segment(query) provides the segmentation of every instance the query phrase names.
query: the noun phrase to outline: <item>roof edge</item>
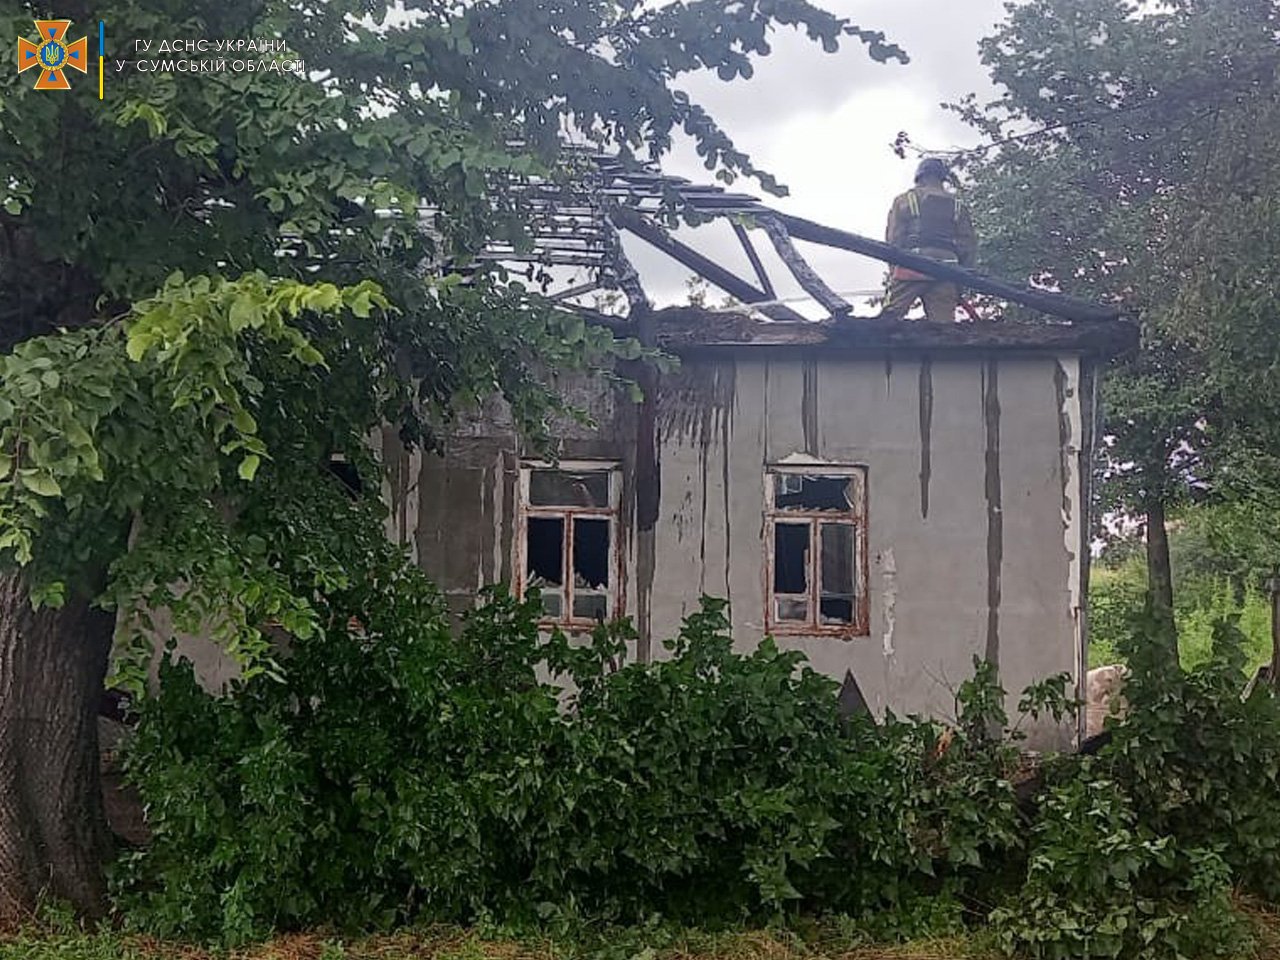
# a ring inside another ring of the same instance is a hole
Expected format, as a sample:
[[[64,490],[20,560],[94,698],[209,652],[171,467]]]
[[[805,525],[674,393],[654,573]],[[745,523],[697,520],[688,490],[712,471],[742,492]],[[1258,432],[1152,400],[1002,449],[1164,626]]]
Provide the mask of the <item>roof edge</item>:
[[[761,321],[747,315],[692,307],[673,307],[654,312],[653,316],[657,345],[673,353],[756,350],[821,350],[854,353],[917,352],[1076,352],[1106,359],[1126,355],[1139,346],[1138,324],[1124,319],[1077,321],[1066,323],[1011,321],[976,321],[948,324],[913,321],[850,318],[839,322],[795,322]]]

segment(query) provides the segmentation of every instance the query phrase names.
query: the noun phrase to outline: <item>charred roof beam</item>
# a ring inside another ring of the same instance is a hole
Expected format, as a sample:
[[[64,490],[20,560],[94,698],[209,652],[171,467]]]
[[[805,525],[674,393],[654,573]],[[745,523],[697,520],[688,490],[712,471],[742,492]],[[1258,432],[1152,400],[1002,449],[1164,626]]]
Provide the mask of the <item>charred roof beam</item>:
[[[832,315],[845,314],[852,312],[852,305],[843,299],[826,284],[796,249],[785,226],[776,217],[759,217],[758,221],[773,245],[779,256],[804,290]]]
[[[1050,314],[1077,321],[1113,321],[1119,319],[1121,313],[1117,308],[1104,306],[1058,293],[1019,287],[953,264],[943,262],[885,243],[771,210],[770,215],[776,218],[788,231],[792,237],[857,253],[912,270],[940,280],[950,280],[966,288],[1009,300]]]
[[[672,258],[738,300],[748,304],[761,304],[760,312],[772,319],[805,322],[807,318],[785,305],[768,303],[773,297],[744,280],[704,255],[673,238],[664,230],[636,212],[619,207],[612,214],[614,221],[621,227]]]
[[[747,231],[740,223],[735,221],[732,225],[733,230],[750,262],[764,292],[770,299],[777,299],[777,294]]]

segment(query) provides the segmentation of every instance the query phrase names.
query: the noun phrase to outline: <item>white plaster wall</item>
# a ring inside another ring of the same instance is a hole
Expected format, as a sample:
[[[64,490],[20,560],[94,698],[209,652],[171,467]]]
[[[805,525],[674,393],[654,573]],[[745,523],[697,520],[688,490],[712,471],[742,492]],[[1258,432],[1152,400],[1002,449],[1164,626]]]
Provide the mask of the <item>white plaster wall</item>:
[[[805,452],[834,463],[867,465],[870,635],[851,639],[779,637],[780,646],[804,650],[814,667],[839,679],[852,672],[873,711],[951,716],[954,689],[972,673],[972,656],[986,653],[990,633],[989,576],[1000,578],[995,632],[1002,680],[1010,693],[1011,711],[1024,685],[1056,672],[1078,673],[1079,560],[1069,548],[1079,537],[1080,475],[1070,454],[1063,476],[1063,424],[1067,425],[1068,454],[1079,452],[1081,422],[1076,358],[1001,359],[997,366],[1001,562],[988,564],[987,458],[989,409],[983,362],[971,360],[934,360],[923,373],[921,362],[818,359],[806,418],[804,360],[686,361],[685,377],[710,378],[714,368],[733,363],[731,395],[716,417],[728,417],[728,431],[667,423],[660,439],[662,506],[657,527],[652,601],[654,641],[673,634],[701,591],[729,598],[737,643],[748,649],[764,635],[764,477],[766,465]],[[1033,733],[1041,746],[1070,737],[1069,732],[1041,728]],[[922,507],[922,451],[928,446],[928,515]],[[927,443],[921,425],[921,404],[932,394]]]

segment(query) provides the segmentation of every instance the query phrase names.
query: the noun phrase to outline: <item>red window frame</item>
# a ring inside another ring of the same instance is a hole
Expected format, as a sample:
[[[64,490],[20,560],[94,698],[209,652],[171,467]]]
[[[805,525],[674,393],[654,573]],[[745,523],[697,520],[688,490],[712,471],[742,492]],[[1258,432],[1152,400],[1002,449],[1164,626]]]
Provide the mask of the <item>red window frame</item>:
[[[560,617],[545,615],[538,621],[544,627],[575,631],[588,631],[598,626],[595,619],[574,616],[574,576],[573,535],[575,520],[585,518],[607,520],[609,527],[608,585],[606,591],[606,622],[623,615],[622,570],[622,553],[619,538],[619,509],[621,497],[621,480],[620,465],[612,461],[562,461],[558,463],[528,461],[521,465],[518,488],[515,582],[517,596],[524,597],[528,579],[528,522],[530,518],[544,517],[563,520],[561,555],[563,600]],[[608,506],[589,507],[562,505],[532,505],[530,493],[531,478],[535,471],[555,471],[570,474],[596,473],[606,475],[608,484]]]
[[[867,588],[867,524],[866,467],[860,466],[806,464],[802,465],[776,465],[768,467],[765,474],[765,622],[767,633],[778,636],[830,637],[847,638],[869,635],[869,600]],[[852,527],[854,536],[852,565],[853,587],[852,622],[833,624],[821,622],[820,605],[822,593],[821,572],[821,529],[825,524]],[[777,615],[777,599],[792,596],[775,592],[776,528],[779,523],[809,527],[805,595],[808,607],[806,620],[780,619]],[[847,479],[853,486],[853,507],[846,511],[777,507],[776,502],[776,477],[794,475]]]

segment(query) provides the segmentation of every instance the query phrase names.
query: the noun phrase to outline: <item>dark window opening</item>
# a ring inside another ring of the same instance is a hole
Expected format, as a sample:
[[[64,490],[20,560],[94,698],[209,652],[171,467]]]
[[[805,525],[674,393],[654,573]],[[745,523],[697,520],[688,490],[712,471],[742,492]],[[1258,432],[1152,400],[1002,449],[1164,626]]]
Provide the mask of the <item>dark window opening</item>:
[[[852,525],[825,523],[821,525],[820,614],[823,623],[852,623],[854,619],[854,587],[855,531]]]
[[[808,524],[798,524],[776,523],[775,527],[774,592],[779,594],[804,595],[808,589],[808,563],[810,528]]]
[[[607,596],[600,594],[574,592],[573,615],[575,619],[592,620],[602,624],[607,618]]]
[[[862,580],[866,562],[864,484],[861,468],[845,468],[822,474],[816,467],[814,471],[771,470],[768,474],[771,578],[768,587],[766,620],[783,633],[823,635],[866,633],[869,614]]]
[[[574,589],[573,614],[575,618],[602,621],[607,617],[608,603],[610,543],[610,524],[608,519],[579,517],[574,520],[573,533]]]
[[[364,493],[363,483],[358,470],[353,464],[344,459],[340,459],[341,455],[335,455],[327,461],[327,470],[340,481],[350,496],[358,497]]]
[[[608,519],[576,518],[574,522],[574,536],[573,545],[575,586],[602,589],[608,587],[609,531]]]
[[[837,598],[824,595],[820,602],[821,621],[825,624],[845,624],[852,623],[854,618],[853,598]]]
[[[560,616],[563,606],[564,534],[564,519],[556,517],[529,517],[527,524],[526,551],[527,555],[527,587],[540,589],[545,613],[550,616]]]
[[[775,509],[852,512],[854,508],[851,478],[839,476],[814,476],[788,473],[775,475]]]
[[[616,572],[619,560],[615,528],[616,518],[617,470],[613,468],[558,469],[538,466],[527,468],[522,479],[522,505],[527,512],[524,533],[526,562],[521,590],[535,588],[541,591],[545,617],[571,627],[603,622],[617,614]]]

